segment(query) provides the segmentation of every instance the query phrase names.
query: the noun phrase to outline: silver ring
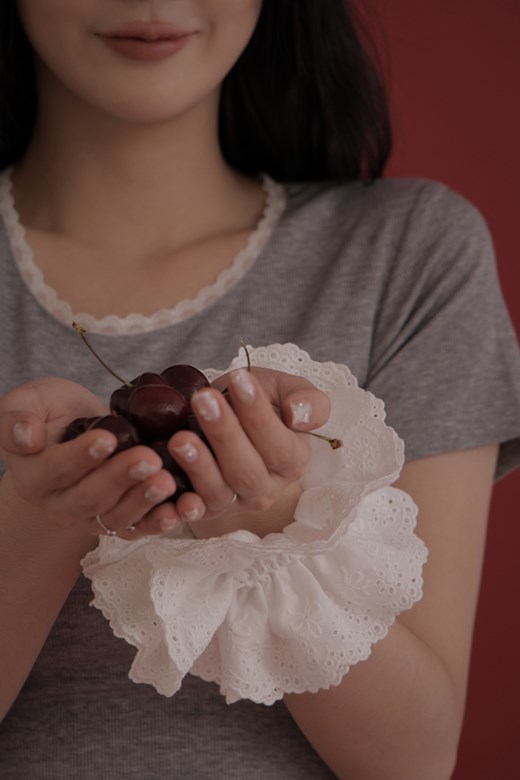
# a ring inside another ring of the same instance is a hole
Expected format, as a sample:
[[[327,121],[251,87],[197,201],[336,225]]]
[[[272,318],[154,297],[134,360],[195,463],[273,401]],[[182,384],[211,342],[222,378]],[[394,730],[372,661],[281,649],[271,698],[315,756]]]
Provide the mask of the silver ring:
[[[238,495],[235,491],[234,494],[230,502],[222,509],[219,511],[225,511],[231,507],[236,501],[238,497]]]
[[[216,512],[221,513],[227,511],[236,501],[238,497],[238,495],[235,491],[232,498],[224,507],[219,507],[218,509],[207,506],[207,509],[212,512]]]
[[[98,524],[103,530],[107,536],[116,536],[118,532],[106,526],[103,521],[100,515],[98,513],[95,518]]]

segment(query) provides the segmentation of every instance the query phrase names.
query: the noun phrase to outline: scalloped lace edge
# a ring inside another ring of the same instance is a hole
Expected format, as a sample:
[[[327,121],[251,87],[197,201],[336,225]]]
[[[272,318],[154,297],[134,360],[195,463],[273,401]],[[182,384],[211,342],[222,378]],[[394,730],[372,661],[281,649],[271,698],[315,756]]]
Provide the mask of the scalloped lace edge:
[[[58,296],[56,290],[47,284],[41,270],[36,264],[33,251],[27,240],[25,228],[22,224],[14,202],[11,177],[12,167],[0,172],[0,214],[3,218],[16,266],[26,286],[43,308],[57,320],[67,325],[76,320],[91,332],[108,335],[126,335],[148,332],[175,324],[201,312],[223,296],[239,282],[252,267],[269,240],[286,206],[286,198],[283,186],[264,174],[261,179],[266,196],[265,207],[262,216],[243,249],[239,251],[231,265],[222,271],[214,282],[200,289],[194,298],[183,300],[170,309],[162,309],[150,315],[135,313],[122,317],[112,314],[99,319],[85,312],[74,312],[69,304]]]

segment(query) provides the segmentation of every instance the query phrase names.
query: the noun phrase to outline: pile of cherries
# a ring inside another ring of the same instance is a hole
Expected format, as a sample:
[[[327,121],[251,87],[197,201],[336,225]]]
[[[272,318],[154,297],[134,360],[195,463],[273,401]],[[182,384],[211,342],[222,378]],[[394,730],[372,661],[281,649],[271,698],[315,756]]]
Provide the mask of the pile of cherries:
[[[84,329],[74,323],[73,327],[82,337],[87,346],[107,369],[123,383],[111,395],[109,405],[111,414],[105,416],[76,418],[66,428],[61,441],[68,441],[91,429],[101,428],[109,431],[116,436],[118,443],[113,455],[138,444],[145,444],[158,453],[162,460],[164,468],[171,473],[177,483],[177,490],[170,500],[176,500],[183,493],[193,489],[188,476],[174,460],[168,450],[168,440],[177,431],[183,429],[192,430],[208,444],[196,417],[191,408],[190,398],[197,390],[210,386],[208,379],[199,369],[187,364],[179,364],[168,367],[161,374],[146,372],[129,382],[122,380],[99,357],[86,339]]]

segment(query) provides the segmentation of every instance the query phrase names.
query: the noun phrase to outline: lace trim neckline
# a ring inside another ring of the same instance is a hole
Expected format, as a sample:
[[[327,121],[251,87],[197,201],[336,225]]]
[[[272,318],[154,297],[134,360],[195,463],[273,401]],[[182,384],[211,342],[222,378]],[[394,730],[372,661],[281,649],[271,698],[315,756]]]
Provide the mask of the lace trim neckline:
[[[49,314],[69,327],[73,321],[77,321],[90,332],[107,335],[128,335],[149,332],[179,323],[204,310],[234,287],[253,266],[269,240],[286,206],[286,198],[283,186],[264,174],[261,179],[266,196],[264,211],[257,225],[250,234],[246,245],[239,251],[231,265],[222,271],[214,282],[202,288],[193,298],[180,301],[171,308],[164,308],[150,315],[135,313],[122,317],[112,314],[99,319],[85,312],[74,312],[68,302],[58,297],[56,290],[47,284],[41,270],[36,264],[33,251],[27,240],[25,229],[21,222],[14,202],[11,177],[12,167],[0,172],[0,214],[3,218],[15,263],[24,282],[34,297]]]

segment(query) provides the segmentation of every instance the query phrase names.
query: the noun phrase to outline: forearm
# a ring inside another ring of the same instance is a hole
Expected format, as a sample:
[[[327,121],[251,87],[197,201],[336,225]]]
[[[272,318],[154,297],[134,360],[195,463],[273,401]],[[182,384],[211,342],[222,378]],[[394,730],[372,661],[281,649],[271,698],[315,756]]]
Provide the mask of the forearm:
[[[17,497],[8,473],[0,483],[0,623],[2,630],[0,645],[0,718],[4,717],[25,681],[60,610],[79,574],[81,557],[95,544],[95,538],[54,527],[44,518],[43,512]]]
[[[313,693],[286,695],[284,701],[298,725],[325,762],[342,780],[448,780],[453,770],[462,718],[462,705],[457,700],[449,676],[440,660],[429,647],[397,621],[385,639],[375,645],[369,659],[351,668],[339,686]]]

